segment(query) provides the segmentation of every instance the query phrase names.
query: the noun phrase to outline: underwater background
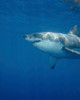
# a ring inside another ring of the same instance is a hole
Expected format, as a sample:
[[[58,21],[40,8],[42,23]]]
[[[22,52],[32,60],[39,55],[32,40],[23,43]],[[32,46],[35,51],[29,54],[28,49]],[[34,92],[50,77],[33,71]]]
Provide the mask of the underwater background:
[[[63,33],[67,34],[71,28],[75,25],[79,26],[78,27],[79,33],[80,35],[80,11],[76,11],[68,9],[68,5],[72,5],[72,4],[68,2],[64,2],[60,0],[0,0],[0,100],[80,100],[80,59],[62,59],[57,63],[56,67],[52,70],[49,65],[48,60],[49,55],[40,51],[34,47],[22,37],[26,34],[41,32],[48,32],[46,31]]]

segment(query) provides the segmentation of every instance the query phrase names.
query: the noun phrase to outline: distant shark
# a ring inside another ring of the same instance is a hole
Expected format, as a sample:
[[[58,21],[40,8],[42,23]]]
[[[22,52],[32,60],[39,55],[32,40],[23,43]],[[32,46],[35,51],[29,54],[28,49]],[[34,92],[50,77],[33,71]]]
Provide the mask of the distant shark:
[[[80,38],[78,34],[77,25],[75,25],[69,32],[68,34],[59,33],[49,32],[34,33],[30,34],[26,34],[24,37],[27,41],[31,42],[34,46],[47,53],[50,55],[49,60],[50,65],[52,69],[54,68],[58,60],[62,58],[63,58],[79,59],[80,57]]]
[[[80,0],[61,0],[64,1],[69,2],[77,4],[80,4]]]
[[[62,0],[62,1],[70,3],[69,4],[68,9],[73,10],[71,11],[79,12],[80,10],[80,0]]]

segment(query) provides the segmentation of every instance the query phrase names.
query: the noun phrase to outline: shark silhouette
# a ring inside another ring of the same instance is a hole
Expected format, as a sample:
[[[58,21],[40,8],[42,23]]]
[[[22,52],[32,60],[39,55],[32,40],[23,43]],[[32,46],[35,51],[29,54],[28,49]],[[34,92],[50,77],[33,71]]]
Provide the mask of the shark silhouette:
[[[49,60],[50,65],[52,69],[54,68],[59,59],[64,58],[79,59],[80,57],[80,38],[78,32],[77,25],[75,25],[69,32],[68,34],[58,33],[48,32],[34,33],[30,34],[26,34],[24,37],[27,41],[31,42],[34,46],[43,51],[49,54],[50,55]]]

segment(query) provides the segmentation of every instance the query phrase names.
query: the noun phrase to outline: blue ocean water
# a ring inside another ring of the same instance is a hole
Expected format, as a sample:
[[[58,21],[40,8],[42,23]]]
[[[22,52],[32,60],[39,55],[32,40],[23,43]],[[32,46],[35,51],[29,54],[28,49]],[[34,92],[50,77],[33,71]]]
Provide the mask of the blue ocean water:
[[[40,51],[31,45],[31,44],[24,40],[23,36],[27,33],[45,32],[46,31],[57,32],[68,33],[69,29],[73,27],[74,25],[78,25],[78,29],[80,32],[80,12],[71,11],[70,9],[67,9],[68,4],[67,2],[63,2],[60,0],[34,0],[36,1],[30,0],[0,0],[0,100],[80,100],[80,59],[76,60],[75,58],[74,60],[62,59],[58,62],[54,70],[52,70],[49,66],[48,59],[48,55]]]

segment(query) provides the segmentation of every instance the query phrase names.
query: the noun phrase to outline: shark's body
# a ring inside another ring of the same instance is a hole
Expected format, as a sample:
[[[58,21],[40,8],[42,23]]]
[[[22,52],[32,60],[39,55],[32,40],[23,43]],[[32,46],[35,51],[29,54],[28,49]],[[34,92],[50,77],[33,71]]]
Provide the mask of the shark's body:
[[[57,33],[47,32],[38,33],[34,34],[33,32],[33,34],[29,34],[25,35],[25,39],[28,41],[32,42],[34,46],[47,53],[50,55],[49,61],[51,66],[51,68],[55,68],[54,67],[59,59],[62,58],[70,58],[79,59],[80,57],[80,37],[78,36],[78,32],[76,24],[70,31],[68,34]]]

